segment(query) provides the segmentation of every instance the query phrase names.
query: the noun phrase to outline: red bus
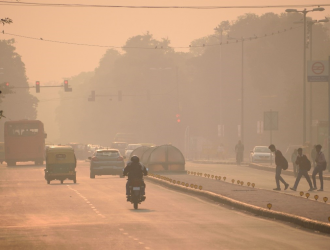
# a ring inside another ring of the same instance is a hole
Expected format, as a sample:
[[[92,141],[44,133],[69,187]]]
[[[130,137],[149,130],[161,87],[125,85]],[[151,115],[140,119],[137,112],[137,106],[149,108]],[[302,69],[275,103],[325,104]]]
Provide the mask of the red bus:
[[[37,120],[20,120],[18,121],[9,121],[5,122],[4,127],[5,158],[8,166],[15,166],[17,162],[21,162],[34,161],[36,165],[43,164],[45,147],[45,139],[47,135],[44,132],[44,126],[42,122]]]

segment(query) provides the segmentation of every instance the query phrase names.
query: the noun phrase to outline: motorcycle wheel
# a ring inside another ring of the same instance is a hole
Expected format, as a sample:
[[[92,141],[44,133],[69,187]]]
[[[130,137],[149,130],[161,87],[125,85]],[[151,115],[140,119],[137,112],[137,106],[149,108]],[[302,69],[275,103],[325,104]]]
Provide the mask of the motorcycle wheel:
[[[134,202],[134,209],[138,209],[138,202]]]

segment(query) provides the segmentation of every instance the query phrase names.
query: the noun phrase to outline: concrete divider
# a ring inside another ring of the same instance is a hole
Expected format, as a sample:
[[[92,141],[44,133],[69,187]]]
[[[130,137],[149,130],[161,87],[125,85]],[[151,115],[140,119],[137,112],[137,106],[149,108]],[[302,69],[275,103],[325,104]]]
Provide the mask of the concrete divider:
[[[325,233],[330,234],[330,224],[322,222],[291,214],[269,210],[256,206],[226,197],[209,191],[199,190],[188,187],[172,184],[167,181],[161,180],[153,177],[149,177],[144,180],[160,185],[182,192],[203,197],[240,209],[262,216],[275,219],[293,223],[300,226]]]

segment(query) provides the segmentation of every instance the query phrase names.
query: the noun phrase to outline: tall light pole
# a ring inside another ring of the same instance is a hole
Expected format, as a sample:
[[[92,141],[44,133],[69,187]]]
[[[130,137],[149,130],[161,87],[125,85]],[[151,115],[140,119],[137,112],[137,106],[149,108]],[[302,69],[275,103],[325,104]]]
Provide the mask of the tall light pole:
[[[241,51],[242,55],[241,56],[241,125],[240,132],[242,144],[244,141],[244,39],[245,41],[244,37],[239,38],[235,38],[231,37],[228,36],[228,40],[233,40],[234,38],[237,42],[240,41],[241,41],[241,46],[242,44]]]
[[[307,13],[317,11],[324,11],[325,9],[321,7],[320,7],[309,10],[306,9],[299,11],[296,9],[286,9],[286,12],[289,13],[302,13],[303,15],[304,30],[303,37],[303,145],[306,141],[306,17]]]

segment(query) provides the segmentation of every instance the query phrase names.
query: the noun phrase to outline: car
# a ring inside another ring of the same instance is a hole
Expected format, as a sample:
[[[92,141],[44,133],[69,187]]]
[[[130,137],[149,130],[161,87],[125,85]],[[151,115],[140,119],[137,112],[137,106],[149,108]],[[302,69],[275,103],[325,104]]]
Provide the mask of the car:
[[[253,150],[251,152],[250,156],[250,160],[252,163],[257,162],[271,162],[271,157],[273,162],[274,161],[274,157],[271,156],[273,155],[272,154],[268,147],[269,146],[255,146]]]
[[[125,149],[126,149],[128,144],[125,142],[114,142],[111,144],[111,148],[116,149],[118,149],[122,155],[125,155]]]
[[[128,144],[127,148],[125,149],[125,153],[126,159],[130,159],[130,156],[133,150],[137,148],[143,146],[140,144]]]
[[[120,153],[118,149],[99,149],[101,150],[96,150],[92,157],[89,157],[90,163],[90,178],[95,178],[95,175],[119,175],[122,179],[123,177],[123,170],[125,166],[124,157]]]

